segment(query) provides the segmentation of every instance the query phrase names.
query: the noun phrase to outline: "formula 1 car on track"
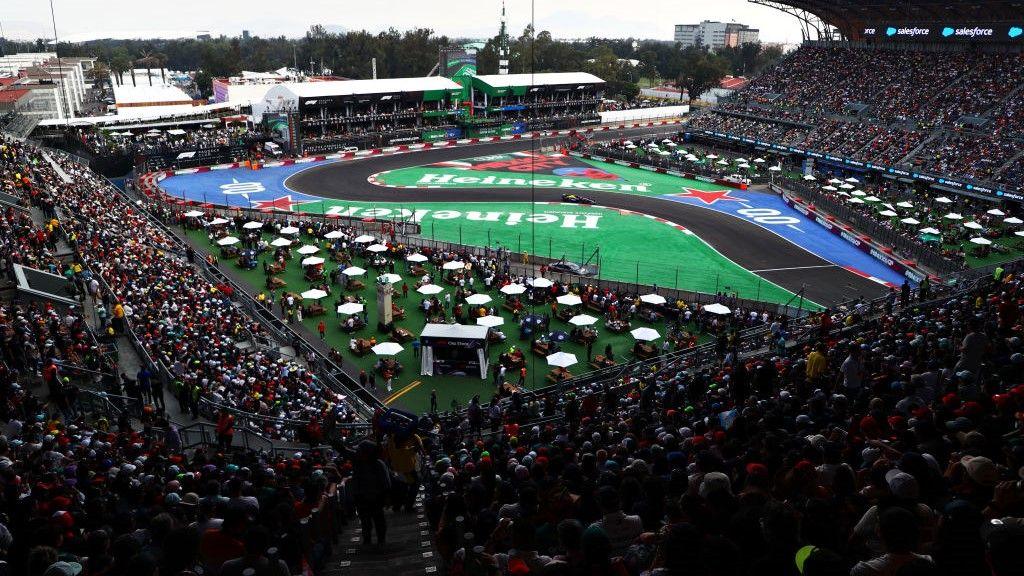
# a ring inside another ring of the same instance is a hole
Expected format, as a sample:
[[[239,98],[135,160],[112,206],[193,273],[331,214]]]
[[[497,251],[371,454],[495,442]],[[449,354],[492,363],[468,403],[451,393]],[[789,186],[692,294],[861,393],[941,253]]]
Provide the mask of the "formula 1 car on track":
[[[592,199],[574,194],[562,194],[562,201],[570,203],[585,204],[589,205],[594,203],[593,199]]]

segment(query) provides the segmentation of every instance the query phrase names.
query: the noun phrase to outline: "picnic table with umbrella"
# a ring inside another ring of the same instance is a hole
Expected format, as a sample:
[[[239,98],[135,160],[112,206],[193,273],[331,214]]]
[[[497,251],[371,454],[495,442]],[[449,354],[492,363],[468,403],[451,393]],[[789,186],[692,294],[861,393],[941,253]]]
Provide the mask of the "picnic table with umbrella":
[[[316,300],[322,299],[327,296],[327,292],[321,289],[311,289],[306,291],[305,291],[300,294],[303,299]]]
[[[295,235],[299,234],[300,230],[299,228],[292,226],[287,226],[280,229],[280,233],[286,235]]]
[[[490,315],[485,316],[476,318],[476,324],[490,328],[496,327],[504,324],[504,318],[498,316]]]
[[[979,230],[983,229],[983,227],[980,223],[972,221],[971,222],[967,222],[963,224],[964,227],[970,229],[975,230]]]
[[[914,206],[911,202],[905,201],[901,201],[896,204],[897,207],[904,208],[913,208]]]
[[[548,381],[559,382],[572,377],[572,374],[566,369],[578,363],[575,354],[564,352],[557,352],[546,356],[546,360],[548,365],[553,367],[552,371],[547,377]]]
[[[441,286],[436,284],[427,284],[420,286],[416,291],[425,295],[435,295],[443,291],[445,289]]]
[[[300,263],[302,267],[321,265],[325,263],[325,259],[321,257],[312,256],[304,259]]]
[[[271,246],[278,247],[285,247],[290,246],[293,242],[285,238],[275,238],[270,244]]]
[[[338,314],[351,315],[356,314],[362,312],[365,308],[363,304],[356,302],[348,302],[338,306],[336,310]]]
[[[656,329],[645,327],[642,327],[631,330],[631,334],[636,341],[633,348],[634,354],[640,358],[650,358],[657,354],[657,349],[650,342],[661,337],[660,333]]]
[[[442,267],[443,270],[455,271],[456,270],[461,270],[465,268],[465,264],[460,261],[451,261],[443,263]]]
[[[368,244],[376,242],[376,238],[372,236],[368,235],[360,235],[353,240],[353,242],[361,244]]]
[[[368,251],[374,253],[379,253],[384,252],[388,250],[387,246],[380,244],[372,244],[365,249]]]
[[[987,214],[997,216],[1005,216],[1004,212],[997,208],[994,208],[987,211],[986,212]]]
[[[712,304],[704,305],[703,310],[708,313],[718,315],[726,315],[731,313],[731,309],[724,305],[719,303],[714,303]]]
[[[421,263],[426,261],[429,259],[424,255],[419,253],[415,253],[406,256],[406,260],[410,262],[417,263]]]
[[[964,218],[961,214],[953,212],[951,212],[944,215],[944,218],[952,220],[960,220]]]
[[[401,281],[401,277],[397,274],[390,273],[386,273],[378,276],[377,281],[386,284],[394,284]]]
[[[395,342],[382,342],[372,347],[371,350],[376,354],[382,356],[393,356],[403,351],[404,347]]]
[[[911,217],[907,217],[900,220],[902,223],[910,225],[919,225],[920,223],[921,222]]]
[[[879,212],[879,215],[885,217],[894,217],[898,215],[897,213],[891,210],[886,210]]]
[[[488,303],[492,300],[491,296],[485,294],[479,293],[477,294],[473,294],[465,298],[466,303],[474,306],[478,305],[482,305]]]
[[[526,291],[526,287],[520,284],[509,284],[500,288],[500,292],[507,295],[517,295],[522,294]]]
[[[944,196],[940,196],[940,197],[935,198],[935,202],[946,204],[949,204],[953,202],[950,198]]]
[[[663,296],[656,294],[645,294],[640,296],[640,300],[645,303],[653,305],[664,305],[667,301]]]
[[[302,255],[309,255],[314,254],[319,251],[319,247],[312,245],[307,244],[300,247],[297,252]]]
[[[324,237],[326,239],[336,239],[340,238],[345,234],[339,230],[334,230],[325,234]]]
[[[548,288],[552,286],[553,282],[545,278],[535,278],[532,283],[534,288]]]
[[[557,297],[556,300],[557,303],[567,306],[576,306],[582,304],[582,299],[578,296],[574,294],[566,294]]]
[[[184,213],[183,214],[184,217],[192,218],[204,216],[204,212],[196,210],[191,210]]]
[[[524,338],[528,337],[534,333],[542,331],[547,328],[548,321],[544,316],[536,314],[531,314],[524,316],[520,322],[520,338]]]
[[[582,314],[571,317],[568,322],[569,323],[575,326],[589,326],[594,324],[599,320],[596,317],[585,314]]]
[[[217,241],[218,246],[231,246],[240,242],[241,241],[239,238],[231,236],[225,236]]]
[[[242,225],[244,229],[252,230],[259,229],[263,227],[263,222],[255,221],[249,221]]]
[[[1008,217],[1003,220],[1004,225],[1005,224],[1009,224],[1014,225],[1024,224],[1024,220],[1019,219],[1021,218],[1013,217]]]
[[[982,246],[988,246],[993,244],[992,240],[982,237],[975,237],[970,239],[971,243]]]

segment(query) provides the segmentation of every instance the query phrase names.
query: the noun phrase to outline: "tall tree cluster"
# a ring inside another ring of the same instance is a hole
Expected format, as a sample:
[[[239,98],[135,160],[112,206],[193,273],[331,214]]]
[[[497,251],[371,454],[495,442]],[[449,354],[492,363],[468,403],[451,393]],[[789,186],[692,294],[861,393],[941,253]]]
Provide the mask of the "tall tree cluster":
[[[466,39],[452,39],[425,28],[402,31],[392,29],[374,34],[365,30],[334,33],[316,24],[301,38],[272,37],[148,40],[98,40],[75,44],[59,44],[59,54],[97,56],[121,84],[139,81],[132,70],[164,68],[196,72],[196,84],[203,96],[210,94],[212,78],[237,74],[243,70],[263,71],[295,66],[309,74],[329,74],[358,79],[372,77],[371,60],[376,58],[378,78],[424,76],[434,68],[441,48],[464,43]],[[653,40],[593,38],[571,42],[556,39],[547,31],[536,32],[530,25],[519,35],[508,39],[511,73],[574,71],[588,71],[608,81],[608,95],[631,99],[639,93],[638,82],[643,78],[676,82],[695,96],[712,87],[726,74],[754,74],[781,56],[781,49],[753,44],[711,52],[701,48],[682,48],[677,44]],[[480,74],[496,73],[500,38],[489,38],[476,56]],[[4,45],[8,49],[40,49],[42,42]]]

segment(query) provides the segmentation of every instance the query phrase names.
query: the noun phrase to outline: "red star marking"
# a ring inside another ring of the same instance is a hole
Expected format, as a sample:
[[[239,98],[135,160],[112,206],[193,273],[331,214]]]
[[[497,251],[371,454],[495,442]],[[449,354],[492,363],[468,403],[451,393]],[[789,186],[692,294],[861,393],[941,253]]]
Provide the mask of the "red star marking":
[[[717,200],[730,201],[740,201],[742,199],[730,196],[730,190],[726,189],[710,191],[707,191],[684,187],[685,192],[674,194],[674,196],[691,198],[695,198],[700,200],[704,203],[708,205],[714,204]]]
[[[292,201],[291,194],[271,200],[261,200],[253,202],[253,207],[259,210],[271,210],[292,211],[292,206],[298,205],[306,203],[301,201]]]

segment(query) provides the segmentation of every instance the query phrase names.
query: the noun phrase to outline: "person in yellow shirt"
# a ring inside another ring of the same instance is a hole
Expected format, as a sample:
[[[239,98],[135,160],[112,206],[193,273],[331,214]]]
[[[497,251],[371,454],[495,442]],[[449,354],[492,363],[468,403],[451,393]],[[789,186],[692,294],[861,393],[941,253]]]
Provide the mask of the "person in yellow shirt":
[[[424,452],[421,438],[413,432],[398,431],[390,436],[385,448],[385,458],[393,472],[399,476],[404,484],[402,498],[396,502],[396,510],[404,506],[410,513],[415,509],[415,498],[418,491],[419,481],[417,469],[420,455]]]
[[[824,343],[818,343],[806,358],[806,375],[808,382],[811,386],[817,387],[827,367],[827,359],[824,353],[825,349]]]

